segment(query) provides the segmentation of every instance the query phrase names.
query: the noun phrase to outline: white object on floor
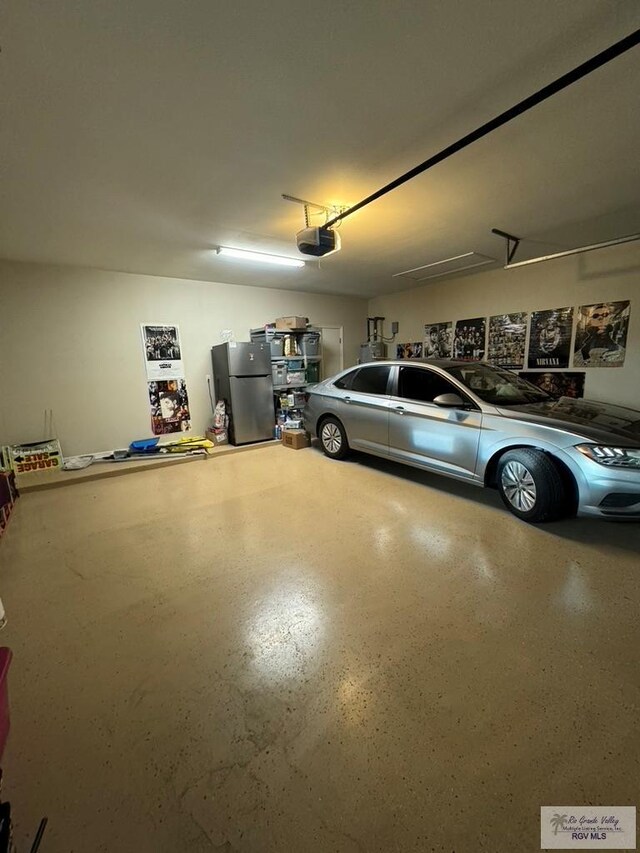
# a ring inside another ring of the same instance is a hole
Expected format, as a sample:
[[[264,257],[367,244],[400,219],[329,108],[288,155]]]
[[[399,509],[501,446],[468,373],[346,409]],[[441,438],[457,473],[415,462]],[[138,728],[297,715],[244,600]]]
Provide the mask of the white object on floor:
[[[63,470],[79,470],[88,467],[95,459],[95,455],[81,455],[79,456],[69,457],[64,460]]]

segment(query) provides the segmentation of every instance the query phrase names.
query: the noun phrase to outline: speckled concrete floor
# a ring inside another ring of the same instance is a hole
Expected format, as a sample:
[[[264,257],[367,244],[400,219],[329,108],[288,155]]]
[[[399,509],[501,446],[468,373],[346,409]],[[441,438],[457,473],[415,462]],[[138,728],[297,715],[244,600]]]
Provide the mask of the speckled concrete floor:
[[[638,771],[640,527],[574,520],[535,529],[506,514],[496,495],[363,456],[346,464],[329,461],[316,449],[294,451],[275,446],[210,462],[25,495],[0,547],[0,589],[10,620],[1,640],[16,651],[10,678],[13,726],[5,761],[5,792],[12,800],[22,850],[44,813],[51,819],[42,853],[65,851],[350,853],[427,851],[512,853],[539,850],[539,807],[543,804],[637,804]]]

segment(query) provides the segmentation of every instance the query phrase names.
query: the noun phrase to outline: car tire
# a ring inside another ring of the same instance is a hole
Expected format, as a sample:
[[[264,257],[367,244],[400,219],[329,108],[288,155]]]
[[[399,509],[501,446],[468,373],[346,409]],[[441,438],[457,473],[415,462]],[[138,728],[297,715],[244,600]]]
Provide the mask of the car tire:
[[[503,501],[508,509],[519,518],[531,523],[537,523],[561,518],[567,511],[567,496],[561,473],[550,457],[542,451],[533,449],[518,449],[507,452],[500,458],[497,471],[497,486]]]
[[[330,458],[340,460],[346,458],[349,453],[349,447],[346,432],[341,422],[336,417],[328,417],[322,420],[318,431],[318,435],[323,452]]]

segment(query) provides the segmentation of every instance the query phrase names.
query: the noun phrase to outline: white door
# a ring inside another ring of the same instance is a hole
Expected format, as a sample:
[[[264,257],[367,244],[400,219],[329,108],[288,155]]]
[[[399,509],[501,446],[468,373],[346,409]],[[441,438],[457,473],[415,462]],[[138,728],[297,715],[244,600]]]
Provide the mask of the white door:
[[[343,332],[342,327],[333,327],[325,326],[321,327],[321,352],[322,356],[321,373],[321,379],[329,378],[343,369]]]

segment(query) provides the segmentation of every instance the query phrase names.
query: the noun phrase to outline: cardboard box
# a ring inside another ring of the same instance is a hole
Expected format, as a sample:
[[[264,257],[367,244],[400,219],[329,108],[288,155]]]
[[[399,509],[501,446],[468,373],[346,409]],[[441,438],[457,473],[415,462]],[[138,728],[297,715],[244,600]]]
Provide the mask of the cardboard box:
[[[301,449],[310,446],[311,443],[309,434],[304,429],[285,429],[282,433],[282,442],[283,446],[293,449]]]
[[[277,318],[275,324],[277,330],[285,331],[298,330],[303,331],[306,329],[308,322],[308,318],[297,316],[288,316],[286,317]]]
[[[213,442],[214,446],[218,446],[225,445],[229,443],[227,430],[219,430],[215,431],[211,429],[206,429],[206,437]]]

